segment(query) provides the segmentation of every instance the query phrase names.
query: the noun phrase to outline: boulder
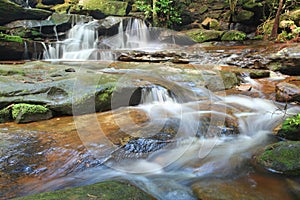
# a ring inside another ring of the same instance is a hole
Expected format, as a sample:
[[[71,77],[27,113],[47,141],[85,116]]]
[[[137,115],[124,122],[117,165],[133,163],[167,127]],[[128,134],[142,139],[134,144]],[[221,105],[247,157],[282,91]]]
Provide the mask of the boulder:
[[[251,20],[254,15],[255,14],[251,11],[245,10],[241,10],[236,13],[238,14],[233,15],[232,20],[232,21],[237,23],[240,22],[246,22],[251,21]]]
[[[277,84],[275,89],[276,93],[276,100],[282,102],[291,102],[295,101],[296,102],[300,102],[300,88],[297,86],[293,84],[285,82],[280,82],[282,83]]]
[[[0,60],[9,60],[16,61],[14,60],[40,59],[42,56],[44,49],[43,45],[41,43],[32,41],[24,40],[17,36],[14,37],[10,37],[10,39],[2,42],[0,37],[0,56],[1,54]],[[16,40],[14,41],[8,41],[12,39]]]
[[[211,30],[197,29],[193,29],[186,32],[186,34],[194,41],[199,43],[203,42],[210,41],[220,40],[221,37],[224,32],[222,31]]]
[[[106,15],[112,15],[123,16],[127,15],[129,11],[128,8],[128,2],[114,1],[95,0],[85,0],[82,2],[83,8],[83,9],[88,10],[98,10],[105,14]]]
[[[52,14],[52,12],[40,9],[29,9],[21,7],[21,6],[11,2],[7,0],[0,0],[0,8],[1,6],[0,13],[0,25],[3,25],[16,20],[23,19],[37,19],[35,20],[45,19]]]
[[[223,34],[221,38],[222,41],[240,41],[245,40],[247,36],[246,35],[246,34],[240,31],[234,30],[230,30],[232,31],[228,31]]]
[[[295,176],[299,176],[300,174],[300,161],[299,157],[300,151],[300,142],[298,141],[282,141],[284,142],[280,142],[269,145],[262,150],[255,158],[256,163],[257,163],[264,168],[272,172],[286,175]]]
[[[99,24],[98,28],[97,28],[99,35],[113,36],[114,35],[118,33],[118,29],[120,24],[123,20],[126,21],[125,19],[128,19],[129,21],[129,18],[124,18],[116,16],[109,16],[104,19],[99,20],[98,24]]]

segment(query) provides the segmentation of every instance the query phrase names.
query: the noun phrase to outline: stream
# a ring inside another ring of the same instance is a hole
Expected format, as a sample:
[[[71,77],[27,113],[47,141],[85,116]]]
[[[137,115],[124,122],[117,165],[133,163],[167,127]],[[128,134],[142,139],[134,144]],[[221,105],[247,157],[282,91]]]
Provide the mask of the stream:
[[[0,124],[1,151],[0,158],[0,199],[5,199],[78,186],[87,185],[107,180],[126,180],[158,199],[170,200],[177,199],[197,199],[201,196],[205,199],[229,199],[234,196],[238,199],[295,199],[290,182],[300,183],[299,178],[285,177],[260,168],[252,163],[254,154],[264,146],[278,140],[272,133],[275,128],[286,118],[300,112],[300,106],[280,103],[273,101],[274,96],[264,89],[271,85],[246,77],[244,81],[252,84],[254,95],[247,96],[225,90],[227,86],[216,72],[212,70],[226,68],[225,63],[236,55],[254,47],[250,45],[236,45],[209,47],[204,48],[196,45],[181,45],[187,42],[185,38],[179,37],[181,42],[172,44],[149,42],[157,39],[150,38],[152,32],[139,21],[128,22],[127,27],[121,23],[118,35],[99,42],[93,31],[94,21],[74,28],[66,40],[50,45],[45,55],[44,65],[49,67],[61,64],[68,67],[77,67],[88,73],[96,75],[98,79],[105,75],[118,76],[116,87],[111,100],[111,110],[104,112],[94,112],[94,102],[72,107],[74,116],[55,117],[49,120],[20,124],[11,122]],[[167,51],[184,52],[191,63],[184,65],[167,63],[156,63],[116,62],[116,56],[125,52],[149,49],[148,53],[167,48]],[[74,98],[81,95],[86,83],[93,84],[99,80],[80,78],[80,69],[73,86]],[[141,99],[138,105],[130,105],[130,99],[135,90],[141,87]],[[130,93],[122,93],[120,87],[129,83],[136,84]],[[267,47],[263,44],[256,44],[257,51],[263,51]],[[132,38],[125,43],[121,42],[124,38]],[[100,60],[107,60],[106,64],[100,64]],[[91,110],[87,115],[81,110]],[[162,36],[160,29],[158,35]]]

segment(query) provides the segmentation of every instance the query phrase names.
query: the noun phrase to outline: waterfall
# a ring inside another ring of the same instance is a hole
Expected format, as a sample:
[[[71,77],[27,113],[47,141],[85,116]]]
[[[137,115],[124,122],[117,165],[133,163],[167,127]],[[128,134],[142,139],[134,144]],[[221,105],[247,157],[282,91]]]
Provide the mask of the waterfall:
[[[177,103],[177,100],[175,95],[170,91],[163,87],[155,85],[155,86],[143,88],[142,91],[141,104],[146,104],[155,103],[161,103],[168,102]]]
[[[150,37],[150,31],[146,24],[143,20],[135,18],[130,18],[129,22],[128,22],[126,27],[124,27],[124,24],[123,19],[119,25],[118,31],[117,35],[111,38],[109,38],[103,41],[103,43],[107,45],[113,49],[139,49],[147,47],[149,45]]]
[[[68,33],[67,38],[63,41],[58,41],[54,43],[49,45],[47,49],[44,53],[44,59],[48,59],[53,60],[53,59],[74,60],[88,60],[95,49],[98,39],[97,30],[96,32],[97,25],[97,21],[91,21],[87,23],[78,23],[72,27]]]
[[[128,21],[124,19],[120,22],[118,29],[118,33],[114,36],[98,41],[98,35],[97,28],[99,24],[96,20],[85,23],[80,21],[75,24],[69,31],[65,40],[59,42],[55,26],[54,31],[56,34],[57,41],[49,45],[45,50],[44,55],[44,59],[49,60],[54,60],[58,59],[67,60],[115,60],[117,55],[117,50],[134,50],[146,48],[149,44],[150,38],[150,31],[146,24],[143,20],[134,18],[130,18]]]
[[[27,60],[29,59],[28,46],[26,41],[24,41],[24,50],[23,57],[26,61]]]

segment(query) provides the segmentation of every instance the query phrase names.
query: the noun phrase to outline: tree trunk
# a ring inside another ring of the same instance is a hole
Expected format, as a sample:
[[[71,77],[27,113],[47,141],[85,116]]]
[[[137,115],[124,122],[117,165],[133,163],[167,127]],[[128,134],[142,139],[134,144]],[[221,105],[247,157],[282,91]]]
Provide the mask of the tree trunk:
[[[158,17],[156,9],[156,4],[157,0],[153,0],[152,3],[152,16],[153,24],[154,26],[158,26]]]
[[[272,38],[270,39],[276,39],[277,37],[279,24],[280,18],[280,14],[282,10],[284,3],[285,0],[280,0],[279,3],[279,4],[276,14],[274,21],[274,23],[271,33],[270,37]]]

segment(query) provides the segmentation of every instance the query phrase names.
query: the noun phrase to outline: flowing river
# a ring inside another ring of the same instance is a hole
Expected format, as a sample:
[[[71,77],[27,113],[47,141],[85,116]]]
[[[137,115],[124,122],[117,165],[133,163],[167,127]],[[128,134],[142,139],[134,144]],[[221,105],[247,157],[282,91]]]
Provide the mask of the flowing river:
[[[116,89],[113,93],[111,101],[111,111],[96,113],[93,102],[79,106],[73,105],[73,116],[57,117],[45,121],[22,124],[10,123],[0,124],[1,149],[0,166],[0,198],[4,199],[60,189],[91,184],[107,180],[126,180],[158,199],[196,199],[200,196],[210,195],[215,199],[228,199],[225,194],[244,199],[295,199],[287,183],[300,181],[296,178],[289,178],[263,170],[252,163],[254,154],[264,146],[277,140],[271,132],[287,117],[300,112],[300,106],[281,104],[271,100],[263,90],[261,84],[247,77],[245,81],[251,82],[256,93],[255,97],[229,93],[225,91],[226,85],[217,73],[210,70],[220,68],[223,59],[209,66],[206,64],[213,62],[218,58],[200,60],[209,53],[201,53],[197,47],[185,47],[186,52],[191,52],[193,64],[176,66],[168,63],[158,64],[114,63],[116,50],[143,49],[147,40],[153,40],[144,32],[131,32],[142,28],[131,28],[141,22],[129,22],[130,32],[123,30],[123,34],[101,41],[97,40],[93,32],[88,32],[85,28],[91,29],[93,22],[80,27],[76,27],[67,40],[56,43],[49,47],[45,57],[50,62],[43,62],[49,67],[63,63],[66,67],[78,66],[92,74],[97,74],[100,80],[103,74],[118,76]],[[74,98],[81,95],[85,88],[79,72],[73,86]],[[140,102],[136,105],[129,104],[136,88],[140,88]],[[124,93],[118,88],[129,83],[137,85],[128,93]],[[119,38],[136,38],[127,44],[118,42]],[[216,47],[227,51],[238,52],[240,48]],[[110,60],[103,68],[97,60]],[[88,37],[78,38],[83,30]],[[135,45],[135,40],[143,40],[143,44]],[[99,52],[99,43],[106,48]],[[86,80],[86,76],[84,81],[93,83],[94,79]],[[75,43],[82,40],[85,44]],[[87,114],[81,110],[90,110]],[[200,53],[199,57],[192,57]],[[155,47],[161,49],[162,45]],[[88,59],[93,61],[81,61]]]

